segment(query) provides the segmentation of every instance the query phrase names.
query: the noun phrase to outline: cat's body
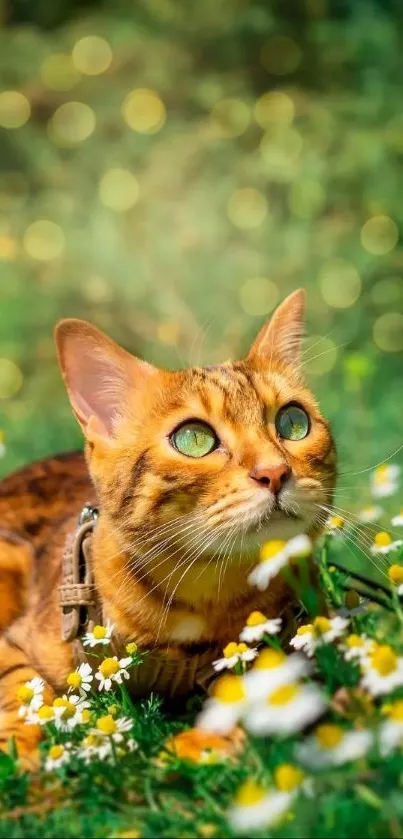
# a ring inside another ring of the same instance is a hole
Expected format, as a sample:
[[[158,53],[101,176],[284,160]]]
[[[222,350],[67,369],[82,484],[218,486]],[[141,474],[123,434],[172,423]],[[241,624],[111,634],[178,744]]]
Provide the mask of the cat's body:
[[[56,693],[64,690],[67,673],[74,667],[76,647],[62,640],[59,592],[64,548],[85,502],[95,503],[101,512],[92,537],[92,567],[104,617],[115,625],[117,652],[130,640],[149,650],[156,667],[144,667],[145,682],[133,686],[138,694],[154,689],[173,695],[193,688],[200,668],[217,656],[221,647],[237,637],[251,611],[259,609],[269,617],[281,614],[291,596],[278,576],[263,593],[248,585],[247,577],[257,561],[259,545],[268,539],[288,538],[304,531],[315,537],[324,515],[319,506],[331,499],[335,473],[335,451],[330,433],[311,394],[301,383],[296,363],[303,308],[302,294],[296,293],[278,310],[269,327],[261,332],[246,362],[175,372],[159,371],[125,353],[91,326],[73,320],[59,327],[58,342],[61,364],[74,410],[87,438],[86,462],[81,454],[63,455],[29,467],[0,483],[0,630],[0,747],[14,734],[22,751],[30,751],[39,737],[37,729],[20,721],[15,695],[18,686],[39,673]],[[289,428],[291,408],[295,430],[308,417],[304,437],[283,438],[278,429],[278,417],[285,412],[282,427]]]

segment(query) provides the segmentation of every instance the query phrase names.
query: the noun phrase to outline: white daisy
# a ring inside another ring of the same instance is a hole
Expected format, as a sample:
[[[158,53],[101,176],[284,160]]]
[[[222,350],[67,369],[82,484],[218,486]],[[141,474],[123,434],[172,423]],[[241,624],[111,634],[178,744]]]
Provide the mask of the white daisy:
[[[308,536],[302,534],[293,538],[287,542],[283,540],[272,540],[265,543],[262,547],[260,553],[260,562],[253,570],[248,578],[248,582],[263,591],[268,587],[269,583],[279,572],[284,567],[293,559],[303,559],[308,557],[312,552],[312,543]]]
[[[340,648],[343,651],[345,660],[350,661],[357,659],[360,660],[368,655],[375,646],[375,642],[371,639],[364,635],[350,634],[345,640],[345,641]]]
[[[131,657],[119,659],[118,661],[117,656],[115,656],[104,659],[99,666],[98,670],[95,675],[95,679],[99,680],[99,691],[104,690],[109,691],[114,683],[121,684],[123,678],[126,680],[130,678],[130,674],[125,668],[133,662]]]
[[[26,682],[17,689],[17,697],[19,704],[18,716],[25,717],[29,714],[38,710],[43,703],[44,680],[40,677],[36,677],[31,680]]]
[[[85,717],[83,719],[83,712],[90,708],[90,703],[78,695],[70,694],[62,697],[58,697],[53,701],[54,721],[55,726],[61,731],[71,731],[78,725],[83,724]]]
[[[75,671],[70,673],[67,678],[67,685],[69,686],[69,690],[78,690],[81,696],[83,696],[91,690],[91,684],[94,678],[91,665],[87,663],[82,663]]]
[[[109,759],[114,755],[110,738],[105,737],[101,732],[94,732],[95,731],[85,737],[76,755],[87,764],[91,762],[95,759],[102,761]]]
[[[258,611],[254,611],[249,616],[247,620],[246,625],[240,633],[240,640],[247,643],[252,643],[260,640],[265,634],[270,635],[274,635],[280,632],[282,624],[282,619],[280,618],[268,619],[265,615]]]
[[[67,743],[63,745],[59,744],[50,747],[45,763],[45,772],[51,772],[58,769],[62,766],[68,763],[71,758],[71,743]]]
[[[345,525],[345,520],[342,516],[338,515],[333,515],[328,518],[325,527],[327,533],[337,537],[342,537]]]
[[[223,649],[223,658],[215,660],[212,664],[214,669],[218,672],[224,669],[233,669],[240,662],[248,662],[253,660],[257,656],[258,652],[256,648],[250,648],[244,643],[239,643],[231,642]]]
[[[84,636],[82,640],[83,645],[91,648],[102,645],[108,645],[110,642],[114,628],[114,625],[108,620],[106,626],[100,625],[96,625],[91,632],[87,632]]]
[[[384,708],[383,712],[388,716],[388,720],[380,726],[379,737],[381,755],[385,756],[397,749],[403,747],[403,700],[399,699]]]
[[[301,650],[310,657],[312,657],[317,647],[323,644],[329,643],[342,635],[349,623],[348,619],[338,616],[330,619],[324,616],[320,616],[315,618],[312,624],[303,625],[299,627],[295,636],[290,640],[290,644],[294,649]]]
[[[230,732],[240,719],[242,712],[246,705],[247,697],[244,682],[242,677],[231,674],[226,674],[219,679],[213,687],[213,694],[205,702],[202,710],[196,720],[196,727],[202,730],[214,733],[226,734]]]
[[[272,825],[279,821],[288,811],[296,793],[282,792],[275,789],[269,790],[253,781],[249,780],[242,785],[234,802],[227,815],[228,820],[233,830],[242,835],[248,830],[259,830]]]
[[[372,545],[370,549],[373,554],[387,554],[395,550],[403,545],[403,540],[392,540],[391,536],[385,531],[381,531],[376,534]]]
[[[265,648],[259,655],[252,669],[244,675],[244,684],[249,702],[256,702],[265,699],[270,692],[307,675],[311,669],[310,663],[302,656],[295,654],[287,656],[281,651],[269,648]]]
[[[313,768],[319,768],[332,765],[338,766],[350,761],[356,760],[364,756],[372,746],[373,736],[368,730],[354,731],[345,731],[342,727],[332,724],[323,724],[317,728],[314,735],[307,739],[297,749],[298,760]]]
[[[96,736],[101,736],[107,739],[111,740],[115,743],[121,743],[124,739],[124,734],[132,730],[133,724],[133,720],[127,717],[116,719],[110,714],[99,718],[96,723],[96,728],[90,732]]]
[[[383,508],[378,505],[371,505],[359,511],[357,515],[358,520],[364,523],[373,523],[378,521],[382,516],[384,512]]]
[[[362,662],[362,668],[364,675],[361,682],[362,687],[366,689],[374,696],[386,694],[403,685],[403,657],[399,657],[389,645],[377,645],[367,658],[364,658]]]
[[[265,735],[276,735],[287,736],[300,730],[312,723],[326,711],[327,704],[322,694],[315,685],[304,685],[296,683],[291,683],[278,688],[269,695],[264,702],[256,704],[246,711],[245,718],[245,725],[251,733],[258,736]]]
[[[372,495],[376,498],[391,496],[397,492],[399,488],[400,467],[394,464],[382,464],[375,469],[371,475],[370,484]]]
[[[391,524],[394,526],[403,527],[403,509],[401,509],[399,513],[391,519]]]

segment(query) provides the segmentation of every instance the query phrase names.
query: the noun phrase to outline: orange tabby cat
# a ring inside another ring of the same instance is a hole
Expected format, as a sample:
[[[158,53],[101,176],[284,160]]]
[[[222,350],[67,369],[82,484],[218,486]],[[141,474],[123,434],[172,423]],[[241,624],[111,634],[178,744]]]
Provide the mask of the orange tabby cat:
[[[259,544],[270,538],[287,538],[305,531],[314,537],[320,531],[320,503],[330,502],[335,476],[335,449],[329,429],[314,399],[301,381],[300,344],[303,326],[304,293],[298,290],[286,300],[259,334],[245,361],[175,372],[160,370],[128,354],[90,324],[77,320],[62,321],[55,330],[60,363],[72,407],[86,438],[86,464],[81,454],[60,455],[24,469],[0,483],[0,748],[13,735],[22,754],[34,751],[41,732],[34,726],[24,725],[18,714],[16,688],[39,673],[45,680],[49,694],[65,690],[66,675],[86,653],[79,640],[63,641],[60,587],[66,539],[74,533],[81,508],[88,501],[100,509],[91,544],[91,565],[101,616],[115,625],[115,648],[118,653],[130,639],[149,652],[143,665],[134,672],[131,689],[136,696],[153,689],[174,696],[192,690],[205,667],[229,640],[235,639],[253,608],[275,617],[285,609],[291,595],[278,577],[263,594],[247,584],[247,577],[257,560]],[[78,598],[91,597],[84,585]],[[68,596],[62,611],[69,613]]]

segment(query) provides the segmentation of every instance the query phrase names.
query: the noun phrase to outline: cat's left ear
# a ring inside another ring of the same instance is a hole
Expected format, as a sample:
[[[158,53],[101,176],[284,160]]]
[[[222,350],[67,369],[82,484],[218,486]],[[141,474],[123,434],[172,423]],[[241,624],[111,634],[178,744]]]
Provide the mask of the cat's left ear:
[[[287,297],[275,311],[269,322],[263,326],[253,344],[247,357],[249,361],[277,358],[283,361],[286,365],[298,366],[301,359],[301,346],[304,330],[305,300],[305,293],[304,289],[298,289]]]

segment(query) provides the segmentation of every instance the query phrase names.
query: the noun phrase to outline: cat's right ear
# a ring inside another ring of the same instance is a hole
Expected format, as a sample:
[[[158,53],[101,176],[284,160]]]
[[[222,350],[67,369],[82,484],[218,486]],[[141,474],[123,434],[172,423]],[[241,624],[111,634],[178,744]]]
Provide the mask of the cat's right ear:
[[[91,441],[101,438],[105,441],[111,441],[124,414],[130,395],[144,382],[156,373],[155,368],[129,354],[103,333],[88,322],[75,319],[67,319],[59,322],[55,330],[55,340],[62,374],[74,413],[87,439]]]

